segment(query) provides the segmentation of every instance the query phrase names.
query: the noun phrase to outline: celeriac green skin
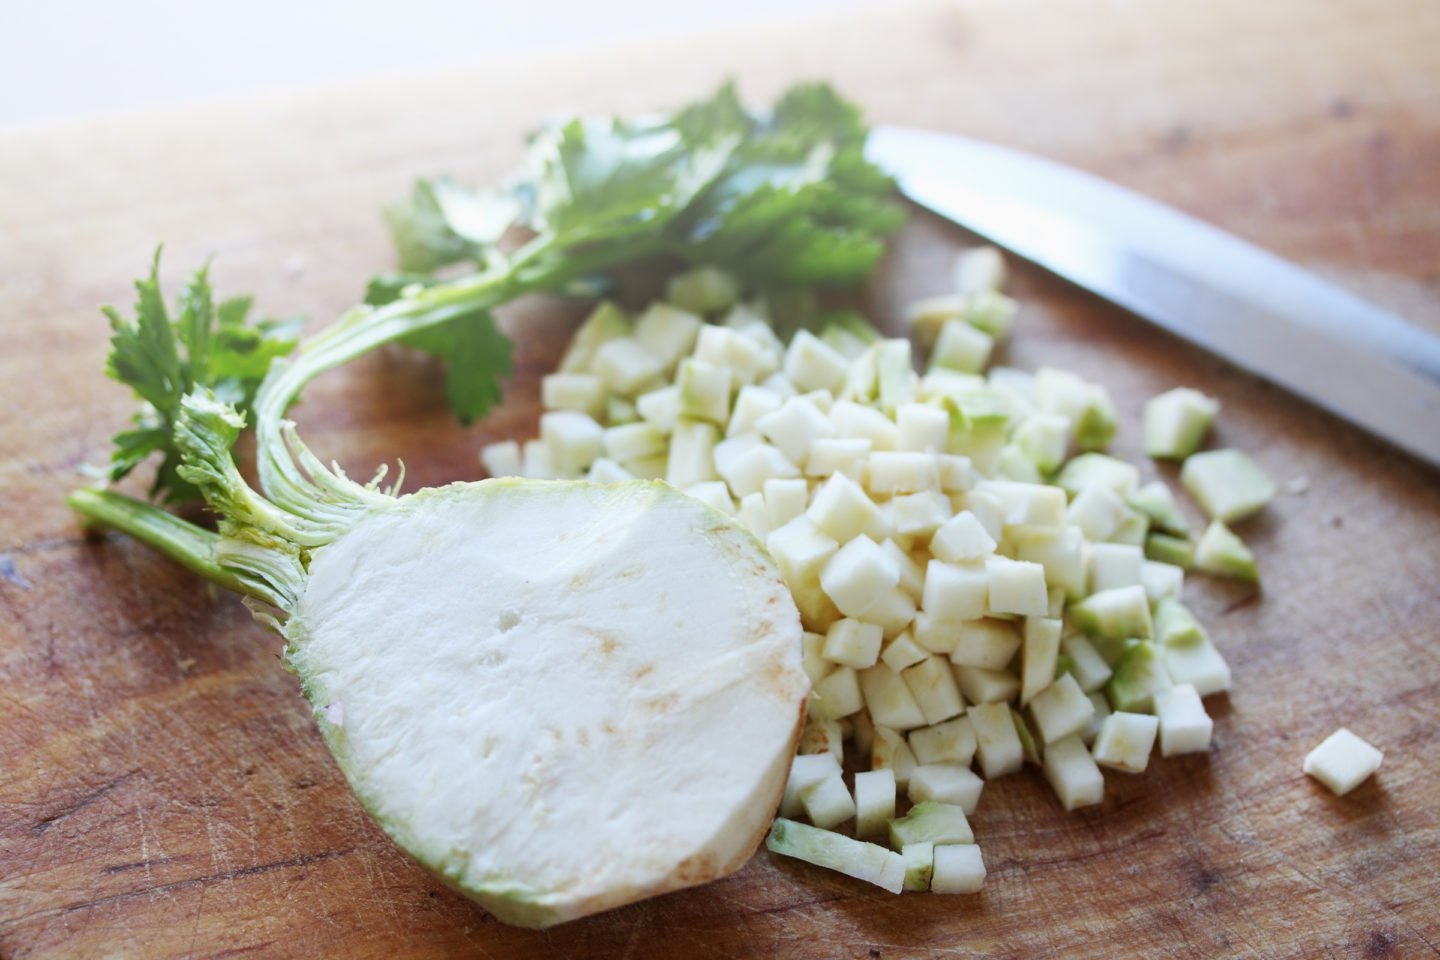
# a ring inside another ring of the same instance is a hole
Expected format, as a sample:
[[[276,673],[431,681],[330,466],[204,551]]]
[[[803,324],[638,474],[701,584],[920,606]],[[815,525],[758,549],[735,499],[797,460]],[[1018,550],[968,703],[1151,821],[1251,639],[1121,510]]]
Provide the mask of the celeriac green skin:
[[[724,875],[748,861],[775,811],[801,728],[808,682],[800,667],[799,621],[779,574],[749,534],[717,513],[660,483],[634,482],[609,486],[542,481],[492,480],[421,491],[373,513],[311,556],[308,581],[285,628],[289,655],[323,734],[358,798],[382,828],[423,865],[509,923],[540,928]]]

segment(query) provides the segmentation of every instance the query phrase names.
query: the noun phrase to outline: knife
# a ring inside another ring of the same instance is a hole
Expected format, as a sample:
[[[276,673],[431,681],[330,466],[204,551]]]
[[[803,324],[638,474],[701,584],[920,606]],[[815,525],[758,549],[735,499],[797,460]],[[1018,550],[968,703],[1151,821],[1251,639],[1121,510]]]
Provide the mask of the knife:
[[[951,134],[880,125],[871,131],[865,151],[870,160],[893,174],[902,193],[919,204],[1251,372],[1256,373],[1435,466],[1440,466],[1440,338],[1266,251],[1174,209],[1086,173],[1029,154]]]

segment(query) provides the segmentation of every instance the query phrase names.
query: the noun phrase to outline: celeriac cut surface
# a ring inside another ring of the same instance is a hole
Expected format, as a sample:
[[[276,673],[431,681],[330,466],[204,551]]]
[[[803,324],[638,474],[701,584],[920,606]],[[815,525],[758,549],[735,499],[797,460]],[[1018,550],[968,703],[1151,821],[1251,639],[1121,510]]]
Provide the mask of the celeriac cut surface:
[[[774,813],[797,742],[808,681],[801,668],[799,619],[780,576],[750,535],[692,499],[657,483],[632,482],[611,486],[494,479],[420,492],[369,518],[316,555],[293,628],[291,656],[331,746],[361,801],[407,850],[508,922],[544,926],[711,879],[735,870],[751,855]]]

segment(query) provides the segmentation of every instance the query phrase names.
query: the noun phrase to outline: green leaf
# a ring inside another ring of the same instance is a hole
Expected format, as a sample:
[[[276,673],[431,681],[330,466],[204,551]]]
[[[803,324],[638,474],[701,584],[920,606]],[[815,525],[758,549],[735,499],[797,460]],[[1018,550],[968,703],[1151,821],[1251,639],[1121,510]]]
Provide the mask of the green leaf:
[[[195,498],[199,491],[180,474],[180,455],[172,437],[183,397],[197,386],[207,388],[245,414],[272,360],[293,351],[301,323],[297,320],[246,322],[252,301],[247,297],[226,300],[216,308],[206,266],[192,276],[177,299],[173,320],[165,304],[159,281],[160,250],[156,251],[149,276],[136,282],[137,296],[134,319],[127,318],[113,307],[102,308],[113,329],[106,372],[115,379],[130,386],[143,404],[133,419],[134,427],[115,435],[110,467],[111,479],[121,479],[154,453],[162,456],[150,494],[174,503]]]

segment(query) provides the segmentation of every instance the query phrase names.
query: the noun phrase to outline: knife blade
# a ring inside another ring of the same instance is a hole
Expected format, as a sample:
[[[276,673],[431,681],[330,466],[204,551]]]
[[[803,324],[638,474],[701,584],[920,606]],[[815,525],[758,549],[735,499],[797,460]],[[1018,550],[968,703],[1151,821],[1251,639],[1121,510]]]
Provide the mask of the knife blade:
[[[950,134],[880,125],[871,131],[865,151],[870,160],[893,174],[902,193],[919,204],[1251,372],[1256,373],[1435,466],[1440,466],[1440,338],[1262,249],[1188,215],[1092,175],[1023,152]]]

